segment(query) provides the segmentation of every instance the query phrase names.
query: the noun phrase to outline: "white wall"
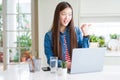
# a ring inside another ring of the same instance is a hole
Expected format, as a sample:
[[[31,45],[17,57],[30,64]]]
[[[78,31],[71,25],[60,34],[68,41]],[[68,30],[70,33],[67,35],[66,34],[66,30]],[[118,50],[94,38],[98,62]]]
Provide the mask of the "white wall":
[[[46,58],[44,54],[44,36],[46,32],[50,29],[52,23],[53,17],[53,13],[55,8],[55,4],[57,4],[57,1],[55,1],[51,3],[51,0],[38,0],[38,4],[39,6],[38,5],[39,9],[38,7],[39,11],[38,9],[39,15],[39,39],[40,37],[39,42],[40,40],[39,45],[39,47],[40,51],[39,49],[40,53],[40,58],[42,58],[42,61],[43,65],[47,65],[46,62]],[[50,3],[53,5],[48,4]]]
[[[79,17],[81,20],[79,21],[84,23],[85,21],[86,23],[93,22],[117,22],[115,21],[120,22],[120,4],[119,6],[120,0],[80,0],[79,5],[80,6],[79,11]]]
[[[119,6],[120,0],[80,0],[80,15],[83,16],[120,16],[120,4]]]

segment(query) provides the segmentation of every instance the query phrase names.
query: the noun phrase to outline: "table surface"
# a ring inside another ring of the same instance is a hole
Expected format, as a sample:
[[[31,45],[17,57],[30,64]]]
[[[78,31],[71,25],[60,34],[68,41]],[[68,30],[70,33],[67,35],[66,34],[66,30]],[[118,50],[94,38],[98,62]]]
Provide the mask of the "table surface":
[[[29,72],[28,64],[26,63],[21,63],[23,64],[13,65],[9,65],[7,70],[5,71],[0,71],[0,80],[120,80],[120,65],[105,65],[103,69],[103,71],[99,72],[86,73],[76,74],[71,74],[61,75],[57,73],[56,74],[50,73],[50,71],[45,72],[41,70],[39,71],[37,71],[33,73]]]

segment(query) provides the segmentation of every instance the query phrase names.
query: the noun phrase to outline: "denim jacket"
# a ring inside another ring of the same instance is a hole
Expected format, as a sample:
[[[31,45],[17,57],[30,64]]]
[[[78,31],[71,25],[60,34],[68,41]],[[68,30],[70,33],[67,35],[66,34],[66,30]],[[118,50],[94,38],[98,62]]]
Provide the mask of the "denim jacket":
[[[44,48],[45,54],[47,58],[47,63],[50,64],[50,56],[53,56],[52,42],[52,32],[50,31],[46,33],[44,39]],[[81,29],[80,31],[79,27],[75,27],[75,30],[77,38],[78,48],[88,48],[89,46],[89,37],[83,37],[82,34]],[[65,49],[64,40],[64,36],[65,34],[67,43],[68,49],[69,52],[70,50],[70,39],[69,30],[67,27],[64,33],[60,32],[60,38],[62,49],[62,58],[65,59]],[[58,60],[58,66],[60,66],[61,60]]]

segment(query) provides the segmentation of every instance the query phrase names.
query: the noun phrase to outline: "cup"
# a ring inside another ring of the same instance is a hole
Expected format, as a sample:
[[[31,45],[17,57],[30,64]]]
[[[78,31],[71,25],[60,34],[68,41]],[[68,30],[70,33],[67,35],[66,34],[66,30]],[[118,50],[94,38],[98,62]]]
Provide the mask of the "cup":
[[[58,68],[58,57],[50,57],[50,69],[51,73],[56,73]]]
[[[32,59],[28,59],[29,68],[30,72],[35,72],[35,70],[34,61]]]
[[[35,64],[35,71],[40,71],[41,67],[41,59],[39,57],[37,60],[36,58],[34,62]]]

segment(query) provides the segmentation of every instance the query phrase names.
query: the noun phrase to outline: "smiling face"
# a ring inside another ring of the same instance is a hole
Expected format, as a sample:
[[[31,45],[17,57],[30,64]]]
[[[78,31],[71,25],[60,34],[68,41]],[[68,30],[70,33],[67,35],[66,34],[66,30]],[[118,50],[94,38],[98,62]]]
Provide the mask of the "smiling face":
[[[72,18],[72,9],[68,7],[64,9],[65,10],[60,11],[60,26],[65,27],[68,25]]]

